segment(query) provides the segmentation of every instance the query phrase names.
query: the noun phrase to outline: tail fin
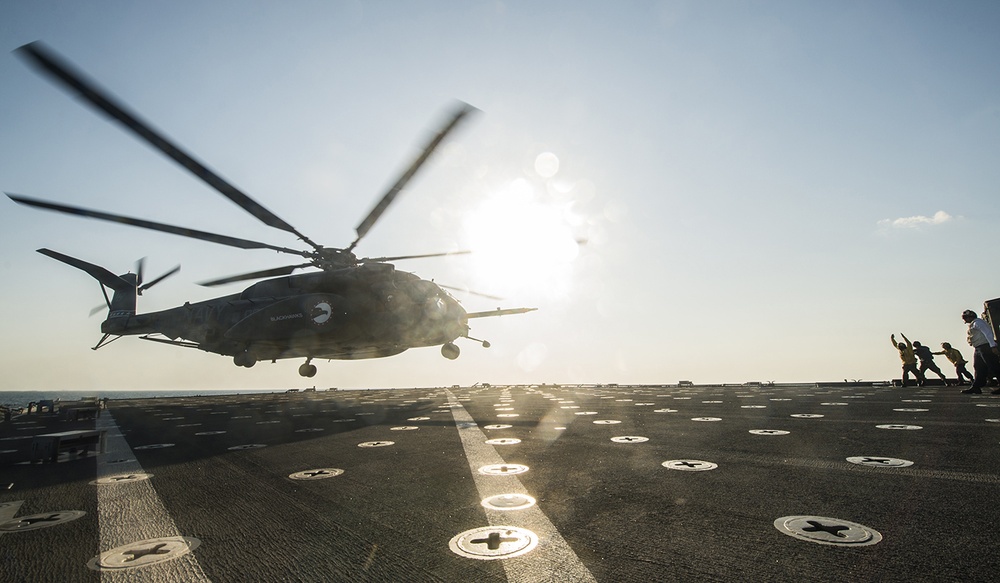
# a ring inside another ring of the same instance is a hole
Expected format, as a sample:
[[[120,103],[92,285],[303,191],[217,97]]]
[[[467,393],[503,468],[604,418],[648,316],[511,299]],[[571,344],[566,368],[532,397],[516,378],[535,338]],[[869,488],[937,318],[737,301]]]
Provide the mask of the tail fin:
[[[110,288],[115,292],[108,302],[110,311],[102,329],[106,332],[110,332],[115,326],[109,324],[114,322],[123,328],[124,321],[136,314],[136,300],[138,284],[138,274],[127,273],[118,277],[104,268],[42,247],[37,252],[79,269],[89,274],[101,283],[103,292],[105,287]]]

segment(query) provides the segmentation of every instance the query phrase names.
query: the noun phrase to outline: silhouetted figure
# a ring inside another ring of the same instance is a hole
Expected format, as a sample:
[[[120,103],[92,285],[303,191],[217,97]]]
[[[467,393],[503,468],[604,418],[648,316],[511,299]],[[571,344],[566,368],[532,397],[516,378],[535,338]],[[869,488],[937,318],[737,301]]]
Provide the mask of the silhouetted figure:
[[[970,382],[974,381],[973,375],[967,371],[966,366],[967,362],[959,350],[953,347],[947,341],[940,344],[943,350],[939,352],[932,352],[936,355],[945,355],[948,359],[955,367],[959,385],[964,385],[966,376]]]
[[[982,394],[982,388],[993,378],[1000,380],[1000,360],[996,353],[996,343],[993,332],[985,321],[977,316],[973,310],[965,310],[962,314],[962,318],[968,325],[968,343],[974,347],[974,379],[971,387],[961,392],[968,394]],[[1000,389],[996,389],[991,394],[1000,394]]]
[[[918,385],[921,386],[925,383],[925,378],[922,372],[916,367],[917,359],[914,353],[913,344],[901,332],[901,336],[905,343],[901,342],[897,343],[895,339],[895,334],[891,335],[891,339],[893,346],[897,348],[902,362],[902,387],[908,386],[909,374],[912,372],[917,379]]]
[[[926,371],[929,370],[937,374],[945,384],[946,386],[950,386],[945,375],[936,364],[933,359],[933,354],[928,347],[924,346],[918,341],[913,342],[914,353],[920,360],[919,372],[926,378]]]

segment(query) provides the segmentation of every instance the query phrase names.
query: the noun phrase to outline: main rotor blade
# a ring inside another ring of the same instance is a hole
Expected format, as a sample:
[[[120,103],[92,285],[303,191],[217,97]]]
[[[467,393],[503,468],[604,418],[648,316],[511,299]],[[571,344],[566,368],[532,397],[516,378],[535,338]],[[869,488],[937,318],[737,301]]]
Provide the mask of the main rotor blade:
[[[38,208],[79,216],[87,217],[139,227],[245,249],[270,249],[280,252],[309,257],[309,252],[272,245],[264,243],[160,223],[87,209],[54,203],[13,194],[5,193],[11,199],[18,203]]]
[[[103,267],[89,263],[84,261],[46,248],[40,248],[37,252],[84,271],[96,279],[105,286],[116,290],[131,289],[133,284],[112,273]]]
[[[76,94],[169,157],[200,179],[264,223],[268,225],[294,234],[307,244],[318,249],[318,245],[234,186],[158,132],[147,122],[118,102],[113,96],[39,40],[15,49],[17,54]]]
[[[460,250],[460,251],[426,254],[385,257],[369,258],[360,259],[361,262],[385,262],[401,260],[439,257],[446,256],[470,254],[472,250]]]
[[[493,317],[522,314],[537,310],[537,308],[522,308],[502,309],[498,308],[493,311],[489,311],[469,313],[465,314],[467,319],[489,317]]]
[[[461,292],[486,298],[500,301],[504,300],[504,298],[475,291],[469,289],[464,287],[458,287],[445,285],[438,283],[439,287]]]
[[[220,285],[233,282],[288,275],[296,269],[313,266],[310,262],[304,264],[275,268],[237,275],[199,283],[199,285],[208,287]]]
[[[347,249],[352,250],[376,222],[399,193],[414,176],[448,134],[455,128],[464,117],[478,109],[464,102],[459,102],[459,105],[449,121],[432,139],[424,148],[421,154],[417,157],[389,190],[385,193],[381,199],[356,229],[357,237]]]

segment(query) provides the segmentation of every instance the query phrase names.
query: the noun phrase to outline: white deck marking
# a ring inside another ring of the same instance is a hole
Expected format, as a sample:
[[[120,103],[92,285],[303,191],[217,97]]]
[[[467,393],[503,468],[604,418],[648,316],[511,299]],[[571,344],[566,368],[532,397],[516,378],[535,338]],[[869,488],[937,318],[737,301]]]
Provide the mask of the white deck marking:
[[[0,524],[14,519],[19,509],[23,503],[23,501],[19,500],[17,501],[12,501],[4,503],[0,503]],[[0,538],[6,533],[0,530]]]
[[[152,538],[182,536],[157,494],[153,485],[155,479],[91,486],[97,489],[100,542],[100,553],[120,546]],[[98,455],[97,479],[113,476],[144,472],[118,427],[110,410],[104,410],[98,418],[96,427],[107,431],[107,452]],[[138,580],[145,569],[155,570],[158,581],[201,582],[210,582],[193,553],[188,553],[175,559],[147,567],[100,572],[102,582],[121,582]],[[115,460],[128,460],[118,463],[107,463]]]
[[[523,510],[511,511],[501,511],[484,508],[490,525],[511,525],[529,529],[539,536],[539,544],[533,551],[518,557],[502,561],[508,581],[517,583],[539,581],[596,581],[552,523],[536,505]],[[481,466],[506,463],[493,446],[486,444],[487,437],[451,391],[446,391],[454,419],[481,499],[500,494],[517,494],[530,495],[515,475],[483,475],[478,471]]]

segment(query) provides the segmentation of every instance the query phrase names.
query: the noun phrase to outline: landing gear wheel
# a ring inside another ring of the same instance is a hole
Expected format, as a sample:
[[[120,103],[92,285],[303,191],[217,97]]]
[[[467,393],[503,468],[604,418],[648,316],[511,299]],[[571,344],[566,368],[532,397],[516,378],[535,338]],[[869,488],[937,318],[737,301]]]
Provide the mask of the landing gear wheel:
[[[257,360],[248,353],[249,352],[244,351],[235,355],[233,359],[235,365],[248,368],[252,367],[256,364]]]
[[[460,354],[460,349],[454,344],[449,342],[442,345],[441,350],[442,355],[449,360],[453,360],[457,359]]]
[[[314,376],[317,372],[317,366],[307,363],[300,366],[299,369],[299,373],[301,376],[310,378]]]

